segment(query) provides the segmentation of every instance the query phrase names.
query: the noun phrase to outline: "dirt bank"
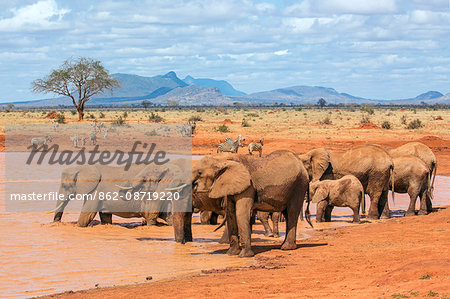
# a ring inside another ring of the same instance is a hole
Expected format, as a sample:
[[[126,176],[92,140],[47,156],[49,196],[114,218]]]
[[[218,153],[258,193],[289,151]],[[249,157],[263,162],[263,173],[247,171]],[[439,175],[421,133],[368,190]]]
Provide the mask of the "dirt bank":
[[[447,299],[450,293],[450,258],[447,251],[450,246],[450,208],[447,207],[429,215],[381,220],[376,223],[356,225],[314,232],[311,238],[300,242],[298,250],[282,252],[279,248],[279,242],[267,243],[254,243],[257,264],[250,267],[208,271],[205,274],[186,278],[129,286],[100,289],[54,295],[50,297],[67,298],[105,297],[126,298],[195,297],[201,295],[211,297],[221,297],[225,294],[231,298],[245,295],[252,298],[261,297],[312,297],[395,298],[420,297],[429,296]]]

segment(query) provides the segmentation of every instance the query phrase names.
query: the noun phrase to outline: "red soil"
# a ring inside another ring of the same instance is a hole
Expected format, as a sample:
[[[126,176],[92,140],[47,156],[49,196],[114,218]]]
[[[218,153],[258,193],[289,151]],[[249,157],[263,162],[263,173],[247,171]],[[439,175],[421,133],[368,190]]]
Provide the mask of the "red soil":
[[[171,280],[119,287],[95,289],[73,293],[68,292],[50,297],[66,298],[182,298],[203,297],[222,298],[225,293],[228,298],[242,297],[255,298],[267,297],[288,298],[407,298],[432,296],[438,298],[448,298],[450,291],[450,260],[448,254],[450,239],[449,229],[450,207],[426,216],[404,217],[377,221],[377,223],[355,225],[340,228],[315,230],[311,238],[298,242],[299,248],[292,251],[279,251],[280,241],[275,241],[269,245],[265,242],[254,242],[253,247],[256,252],[256,265],[248,267],[237,267],[206,271],[201,275]]]
[[[56,112],[52,112],[52,113],[45,117],[48,119],[56,119],[58,115],[57,114]]]
[[[226,124],[232,124],[233,122],[232,123],[231,119],[226,119],[221,123]]]
[[[371,122],[368,122],[364,124],[359,127],[359,129],[379,129],[381,128],[377,125]]]

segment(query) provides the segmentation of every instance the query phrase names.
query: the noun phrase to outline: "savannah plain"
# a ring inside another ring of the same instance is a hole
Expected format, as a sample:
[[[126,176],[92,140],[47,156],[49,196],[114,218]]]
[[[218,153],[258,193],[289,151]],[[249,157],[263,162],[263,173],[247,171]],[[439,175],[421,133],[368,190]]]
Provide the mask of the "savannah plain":
[[[403,298],[427,297],[450,298],[450,208],[450,110],[381,108],[371,110],[332,108],[319,109],[273,108],[166,109],[126,110],[107,111],[101,110],[87,110],[83,123],[103,122],[108,126],[121,117],[128,123],[152,124],[155,114],[161,117],[161,124],[186,123],[193,117],[198,119],[192,145],[193,155],[215,154],[218,145],[228,137],[236,138],[239,133],[245,138],[244,145],[264,139],[263,155],[279,149],[288,149],[300,154],[319,147],[339,152],[360,144],[377,144],[389,148],[413,141],[422,142],[432,149],[438,161],[434,212],[426,216],[400,217],[410,199],[405,195],[396,196],[397,202],[390,206],[394,218],[351,225],[350,209],[337,209],[331,223],[314,224],[314,230],[301,221],[297,238],[298,249],[291,251],[278,250],[283,239],[265,238],[260,223],[254,227],[252,244],[257,255],[253,258],[242,259],[224,256],[227,246],[217,243],[222,231],[213,232],[214,226],[193,225],[194,243],[184,245],[174,244],[172,228],[166,226],[149,228],[138,225],[139,219],[133,220],[114,218],[113,222],[121,225],[100,226],[96,224],[85,229],[76,227],[77,213],[68,213],[61,224],[51,224],[52,215],[33,214],[34,220],[23,231],[33,231],[33,237],[19,236],[14,228],[23,226],[18,219],[22,215],[10,215],[0,224],[10,243],[1,255],[0,264],[10,272],[1,277],[11,284],[0,286],[0,296],[17,281],[16,290],[0,297],[27,297],[66,292],[50,296],[75,298],[98,297],[128,298],[161,297],[239,297],[303,297]],[[51,128],[51,120],[45,117],[49,111],[13,111],[8,113],[0,111],[0,149],[4,152],[4,126],[9,123],[48,124]],[[33,258],[40,253],[56,251],[62,248],[72,253],[50,258]],[[151,264],[174,269],[160,275],[151,272]],[[78,117],[67,110],[63,112],[67,123],[78,123]],[[415,129],[407,129],[408,124],[418,119],[423,126]],[[62,264],[64,269],[52,280],[41,276],[51,277]],[[21,259],[21,250],[35,250]],[[36,283],[30,284],[27,278],[30,273]],[[381,128],[384,122],[389,122],[390,129]],[[119,251],[121,262],[112,256]],[[245,146],[238,153],[249,154]],[[52,238],[52,242],[43,242],[44,238]],[[156,258],[152,248],[158,248]],[[0,191],[5,187],[0,180]],[[97,259],[85,258],[90,254]],[[80,244],[79,251],[72,249]],[[7,261],[17,258],[20,262]]]

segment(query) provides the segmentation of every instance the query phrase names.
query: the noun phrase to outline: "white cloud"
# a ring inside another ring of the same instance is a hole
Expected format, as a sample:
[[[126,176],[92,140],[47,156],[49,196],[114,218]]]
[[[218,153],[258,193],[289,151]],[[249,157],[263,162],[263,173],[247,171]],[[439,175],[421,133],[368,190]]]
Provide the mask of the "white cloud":
[[[54,0],[43,0],[30,5],[19,8],[15,8],[11,9],[13,16],[9,18],[0,19],[0,31],[5,31],[9,32],[27,29],[30,30],[51,29],[60,22],[63,16],[71,10],[59,9],[58,6]]]
[[[364,15],[381,14],[388,14],[397,12],[396,0],[318,0],[304,0],[302,3],[293,5],[287,8],[285,12],[292,15],[319,14],[360,14]]]

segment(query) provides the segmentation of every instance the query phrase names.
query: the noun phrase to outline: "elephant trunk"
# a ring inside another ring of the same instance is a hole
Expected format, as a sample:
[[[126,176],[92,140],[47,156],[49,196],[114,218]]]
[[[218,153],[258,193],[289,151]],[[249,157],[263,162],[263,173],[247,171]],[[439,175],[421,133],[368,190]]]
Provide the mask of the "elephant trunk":
[[[222,204],[223,209],[224,207],[225,213],[224,218],[222,222],[214,231],[215,232],[225,225],[227,218],[227,204],[228,196],[225,196],[223,201]]]
[[[64,210],[65,207],[69,201],[68,199],[65,199],[59,203],[56,208],[48,212],[48,213],[52,213],[55,212],[54,218],[53,220],[54,222],[58,222],[61,221],[61,220]]]
[[[218,227],[214,229],[214,233],[215,232],[225,225],[227,219],[227,215],[226,213],[223,220]]]

